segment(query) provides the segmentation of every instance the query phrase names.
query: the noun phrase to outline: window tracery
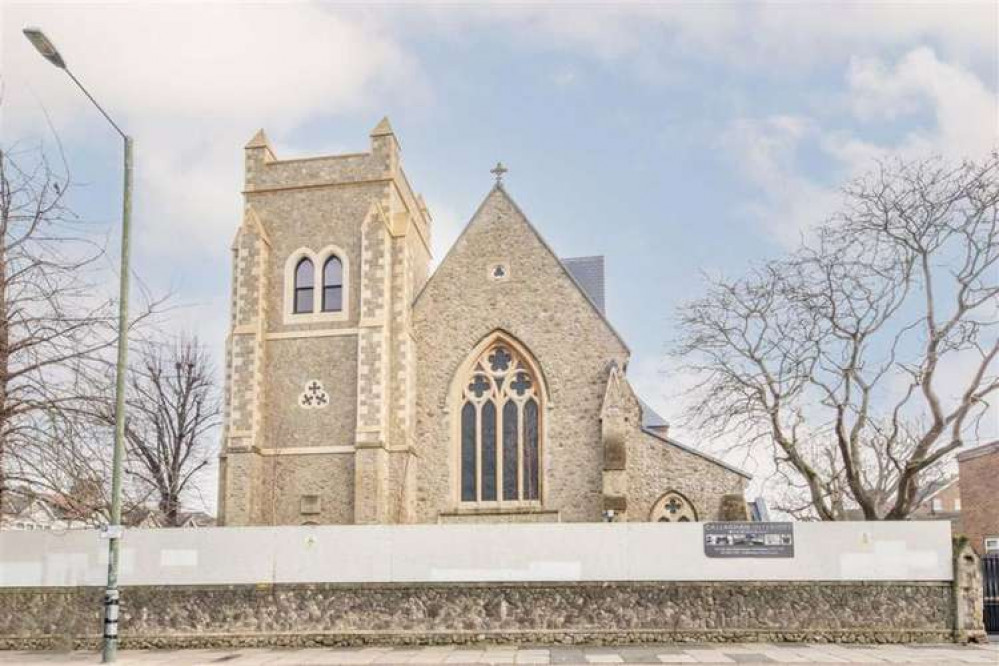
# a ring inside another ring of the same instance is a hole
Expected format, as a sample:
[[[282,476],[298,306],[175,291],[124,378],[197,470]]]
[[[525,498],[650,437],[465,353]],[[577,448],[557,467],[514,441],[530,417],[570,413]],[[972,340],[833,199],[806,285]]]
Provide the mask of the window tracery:
[[[654,505],[650,517],[651,522],[697,522],[697,514],[692,504],[684,496],[677,492],[671,491],[662,496]]]
[[[541,452],[540,405],[542,398],[534,372],[524,357],[503,341],[498,341],[488,347],[474,362],[462,385],[459,415],[460,500],[464,503],[493,502],[536,502],[540,500],[540,458]]]

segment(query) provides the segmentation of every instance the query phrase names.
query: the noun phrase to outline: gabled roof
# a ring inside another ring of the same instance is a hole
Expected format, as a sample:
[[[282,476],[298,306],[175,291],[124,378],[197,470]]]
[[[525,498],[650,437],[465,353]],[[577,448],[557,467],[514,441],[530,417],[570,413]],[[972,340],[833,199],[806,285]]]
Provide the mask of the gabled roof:
[[[569,272],[576,280],[600,311],[606,313],[605,302],[604,256],[589,256],[585,257],[562,258],[560,260]]]
[[[427,290],[440,271],[441,267],[447,263],[449,257],[460,244],[462,239],[468,231],[492,196],[498,194],[504,198],[521,218],[529,229],[561,268],[566,276],[579,291],[629,355],[631,351],[624,339],[607,318],[601,307],[594,300],[588,291],[584,288],[562,260],[558,256],[523,211],[505,189],[502,183],[496,183],[479,205],[436,269],[413,299],[414,306]]]

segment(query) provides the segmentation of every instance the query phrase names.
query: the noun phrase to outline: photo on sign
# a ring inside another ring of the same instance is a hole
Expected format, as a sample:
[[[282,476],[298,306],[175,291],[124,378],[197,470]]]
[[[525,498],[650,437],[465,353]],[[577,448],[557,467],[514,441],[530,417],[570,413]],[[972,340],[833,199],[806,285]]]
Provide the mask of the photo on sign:
[[[793,524],[784,522],[725,522],[723,523],[705,523],[703,527],[705,555],[710,558],[794,558]]]

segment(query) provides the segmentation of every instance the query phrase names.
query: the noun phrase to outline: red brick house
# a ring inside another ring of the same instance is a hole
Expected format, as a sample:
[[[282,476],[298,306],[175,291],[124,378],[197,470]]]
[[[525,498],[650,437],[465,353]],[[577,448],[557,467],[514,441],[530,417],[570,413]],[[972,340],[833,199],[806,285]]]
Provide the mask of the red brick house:
[[[960,489],[960,532],[968,537],[973,547],[980,555],[986,552],[999,552],[999,440],[961,453],[957,457],[959,469]]]

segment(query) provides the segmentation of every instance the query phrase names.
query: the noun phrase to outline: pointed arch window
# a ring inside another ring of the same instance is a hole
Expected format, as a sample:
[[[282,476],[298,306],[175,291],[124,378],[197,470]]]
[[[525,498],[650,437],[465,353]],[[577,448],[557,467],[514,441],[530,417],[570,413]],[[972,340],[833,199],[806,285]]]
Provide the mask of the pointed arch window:
[[[689,500],[678,492],[672,491],[665,493],[654,505],[650,517],[650,521],[655,522],[697,522],[698,518],[695,509]]]
[[[323,267],[323,277],[322,312],[340,312],[343,308],[343,267],[341,259],[335,255],[331,255],[326,260]]]
[[[314,281],[315,279],[313,262],[308,257],[304,257],[298,261],[295,269],[294,278],[294,313],[309,313],[313,312],[314,295]]]
[[[540,501],[542,430],[540,426],[542,393],[539,389],[538,378],[525,358],[504,341],[489,346],[475,361],[464,379],[460,396],[460,456],[460,499],[462,503],[528,503]]]

